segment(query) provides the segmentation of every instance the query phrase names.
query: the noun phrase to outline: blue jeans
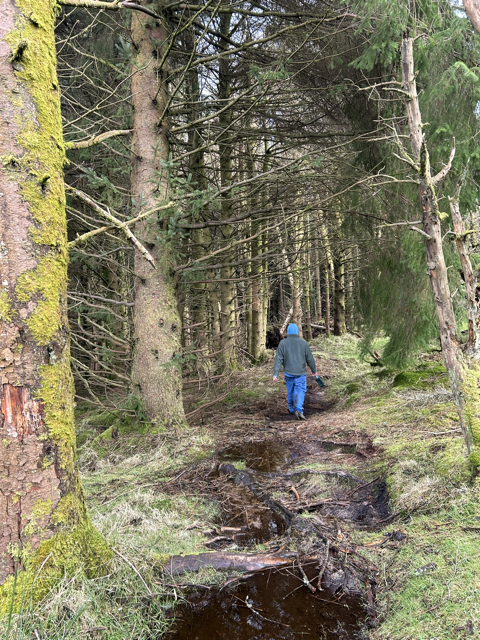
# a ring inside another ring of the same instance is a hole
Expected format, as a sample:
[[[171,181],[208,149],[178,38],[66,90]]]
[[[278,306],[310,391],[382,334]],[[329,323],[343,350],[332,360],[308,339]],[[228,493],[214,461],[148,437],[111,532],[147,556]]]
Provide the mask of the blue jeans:
[[[298,411],[303,413],[303,408],[304,398],[307,390],[306,375],[296,376],[285,374],[284,373],[287,389],[288,407],[291,412]]]

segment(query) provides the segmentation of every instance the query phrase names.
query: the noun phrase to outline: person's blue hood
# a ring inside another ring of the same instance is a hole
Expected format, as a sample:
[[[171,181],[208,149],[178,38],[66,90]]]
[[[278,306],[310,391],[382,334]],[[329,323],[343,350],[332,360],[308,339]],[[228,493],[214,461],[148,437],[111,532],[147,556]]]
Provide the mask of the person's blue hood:
[[[299,334],[299,330],[296,324],[294,323],[290,323],[287,330],[287,335],[297,335]]]

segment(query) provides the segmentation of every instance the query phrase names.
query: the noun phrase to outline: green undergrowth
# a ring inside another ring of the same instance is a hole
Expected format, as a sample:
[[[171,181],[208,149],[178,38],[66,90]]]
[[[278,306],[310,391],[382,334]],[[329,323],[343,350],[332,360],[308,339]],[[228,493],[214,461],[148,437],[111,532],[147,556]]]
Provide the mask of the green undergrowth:
[[[363,551],[378,568],[378,578],[379,586],[377,603],[380,625],[372,634],[372,640],[431,640],[435,638],[447,640],[472,636],[478,637],[480,622],[480,576],[478,572],[480,524],[480,492],[477,486],[458,486],[450,488],[446,494],[449,499],[446,507],[441,504],[441,496],[437,497],[437,507],[427,513],[414,514],[403,523],[397,522],[390,529],[401,529],[408,538],[395,549],[388,548]],[[378,533],[367,536],[371,541],[379,538]]]
[[[204,530],[209,529],[218,518],[218,507],[215,502],[187,492],[170,493],[168,484],[190,465],[194,465],[212,454],[212,439],[206,431],[197,429],[189,432],[145,433],[134,430],[119,431],[115,438],[106,438],[102,455],[98,455],[98,431],[104,435],[120,417],[106,412],[93,412],[90,416],[83,414],[79,422],[81,435],[91,428],[92,432],[79,448],[79,460],[92,523],[114,551],[107,575],[89,580],[82,572],[75,572],[55,585],[54,589],[41,603],[34,603],[26,596],[21,606],[22,612],[0,621],[0,638],[11,640],[36,639],[35,629],[42,640],[78,639],[88,637],[117,640],[133,637],[140,639],[160,638],[167,626],[165,611],[183,599],[182,584],[195,582],[213,584],[221,582],[224,578],[208,569],[195,575],[169,579],[163,568],[171,555],[206,552]]]
[[[257,403],[268,398],[278,391],[272,381],[272,376],[274,352],[268,351],[261,364],[255,367],[250,366],[243,370],[231,371],[229,377],[204,391],[197,388],[191,388],[183,395],[187,413],[198,409],[212,401],[210,390],[216,395],[221,397],[218,404],[229,411],[235,411],[238,407],[253,406]]]
[[[394,519],[383,531],[399,530],[407,535],[406,541],[378,547],[366,547],[360,551],[378,569],[374,575],[377,582],[377,627],[369,633],[372,640],[448,640],[480,634],[480,574],[478,570],[480,531],[480,482],[468,460],[445,370],[437,354],[428,354],[408,370],[400,371],[378,370],[369,375],[364,365],[357,376],[347,349],[342,355],[350,360],[337,368],[338,374],[332,387],[354,415],[356,427],[368,431],[378,452],[373,467],[386,480]],[[356,532],[352,535],[357,543],[382,542],[381,532]],[[353,396],[356,400],[348,407],[348,398]],[[337,358],[338,348],[332,351]]]
[[[261,396],[261,391],[256,390],[252,389],[245,389],[237,387],[230,391],[224,400],[221,402],[232,407],[242,406],[246,404],[255,402],[259,400]]]
[[[433,361],[421,364],[411,371],[402,371],[395,375],[393,382],[393,387],[398,388],[407,388],[428,389],[438,383],[448,384],[446,369],[442,364]]]
[[[372,366],[370,362],[359,358],[359,340],[355,335],[348,334],[341,337],[330,336],[329,338],[321,337],[311,342],[311,349],[316,361],[318,372],[326,384],[325,395],[326,399],[335,401],[338,406],[348,407],[367,396],[384,392],[389,388],[395,373],[383,367]],[[375,349],[381,351],[385,344],[385,340],[380,339],[374,345]]]
[[[480,535],[480,487],[467,460],[447,379],[437,354],[428,354],[408,370],[401,371],[372,366],[358,358],[358,339],[352,336],[318,338],[311,343],[320,375],[326,379],[325,397],[334,401],[335,423],[342,427],[341,415],[348,417],[349,429],[366,432],[376,451],[370,458],[331,457],[328,462],[298,462],[300,468],[321,471],[340,468],[369,481],[378,476],[386,480],[394,519],[375,532],[348,529],[354,543],[382,543],[384,533],[398,529],[408,535],[404,541],[388,545],[359,547],[359,552],[369,560],[377,586],[377,626],[368,632],[370,640],[448,640],[463,636],[471,619],[474,631],[480,629],[480,591],[477,567]],[[228,576],[210,569],[176,578],[164,572],[170,555],[207,552],[205,532],[218,524],[220,506],[190,483],[172,490],[172,481],[197,464],[207,474],[216,442],[215,420],[220,416],[227,426],[237,407],[250,404],[253,410],[281,388],[271,382],[273,355],[269,354],[267,363],[236,373],[226,400],[205,410],[204,426],[194,426],[187,430],[152,429],[136,409],[86,411],[81,406],[77,420],[80,464],[92,523],[110,544],[114,554],[109,573],[89,581],[80,572],[58,583],[52,593],[36,606],[25,600],[22,614],[16,614],[0,624],[0,637],[10,640],[38,639],[69,640],[91,637],[102,640],[147,639],[161,638],[167,626],[166,612],[197,584],[220,585]],[[350,480],[319,475],[307,475],[297,480],[313,501],[351,489]],[[271,486],[274,497],[286,501],[293,498],[279,487]],[[245,467],[245,460],[236,460],[237,469]],[[381,340],[375,347],[381,355]],[[212,400],[206,393],[201,402]]]

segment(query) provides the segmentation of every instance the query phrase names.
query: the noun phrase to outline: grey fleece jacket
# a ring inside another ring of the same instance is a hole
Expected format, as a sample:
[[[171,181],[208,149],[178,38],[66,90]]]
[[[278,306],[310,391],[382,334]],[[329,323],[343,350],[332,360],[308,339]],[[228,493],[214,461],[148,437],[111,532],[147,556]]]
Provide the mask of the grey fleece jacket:
[[[295,334],[291,334],[281,341],[277,350],[274,365],[273,375],[277,377],[283,364],[285,374],[295,376],[306,375],[306,365],[307,363],[314,375],[316,372],[316,367],[313,355],[307,342]]]

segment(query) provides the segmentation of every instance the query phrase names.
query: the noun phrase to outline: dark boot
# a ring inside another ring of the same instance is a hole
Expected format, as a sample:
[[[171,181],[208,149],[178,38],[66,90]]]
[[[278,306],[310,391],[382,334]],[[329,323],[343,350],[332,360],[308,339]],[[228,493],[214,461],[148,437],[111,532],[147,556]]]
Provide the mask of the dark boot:
[[[299,420],[306,420],[306,418],[303,413],[304,412],[299,411],[295,411],[295,415],[298,421]]]

